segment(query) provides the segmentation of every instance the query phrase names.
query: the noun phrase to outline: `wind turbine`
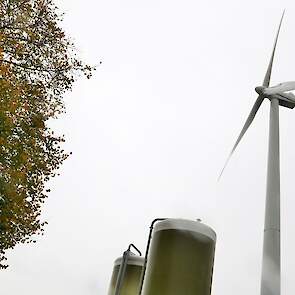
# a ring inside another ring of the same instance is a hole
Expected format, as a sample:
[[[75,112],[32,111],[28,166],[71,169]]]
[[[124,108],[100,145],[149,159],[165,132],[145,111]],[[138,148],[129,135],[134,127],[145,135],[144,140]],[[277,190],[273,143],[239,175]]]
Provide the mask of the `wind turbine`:
[[[255,90],[259,95],[255,102],[245,123],[224,166],[220,175],[221,176],[231,156],[255,117],[256,114],[265,98],[269,98],[270,104],[269,146],[268,155],[267,182],[265,214],[264,240],[263,245],[262,275],[261,284],[261,295],[280,295],[280,273],[281,269],[280,264],[280,167],[279,144],[279,106],[281,106],[293,109],[295,106],[295,95],[287,92],[295,89],[295,81],[282,83],[273,87],[269,87],[274,57],[277,43],[282,22],[284,15],[284,11],[281,18],[268,68],[262,86],[255,87]]]

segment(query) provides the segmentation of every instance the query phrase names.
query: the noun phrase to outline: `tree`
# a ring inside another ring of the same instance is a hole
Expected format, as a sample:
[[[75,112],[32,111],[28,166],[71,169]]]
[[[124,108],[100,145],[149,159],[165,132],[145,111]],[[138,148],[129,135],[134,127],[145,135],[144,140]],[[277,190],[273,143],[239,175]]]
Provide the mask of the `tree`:
[[[4,264],[6,250],[14,248],[17,243],[35,242],[33,236],[44,233],[43,227],[45,223],[40,220],[41,207],[50,190],[45,190],[45,184],[50,178],[55,176],[59,167],[68,156],[61,147],[64,138],[55,135],[53,131],[47,126],[47,121],[51,118],[55,118],[64,111],[63,94],[71,89],[74,82],[81,72],[90,78],[93,68],[83,63],[76,55],[74,45],[66,35],[60,25],[62,17],[52,0],[1,0],[0,5],[0,269],[8,266]]]

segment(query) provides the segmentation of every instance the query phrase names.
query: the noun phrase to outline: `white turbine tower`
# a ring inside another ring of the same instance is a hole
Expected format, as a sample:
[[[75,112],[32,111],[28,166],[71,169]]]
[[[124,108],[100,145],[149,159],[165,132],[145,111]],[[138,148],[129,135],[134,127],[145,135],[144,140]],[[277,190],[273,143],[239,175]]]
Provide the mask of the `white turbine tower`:
[[[271,57],[265,77],[262,86],[256,87],[255,90],[259,95],[253,106],[240,134],[226,162],[221,174],[240,141],[251,124],[264,99],[267,98],[270,100],[270,114],[269,137],[268,165],[267,172],[267,187],[266,194],[265,217],[263,252],[261,290],[261,295],[280,295],[280,167],[279,144],[279,105],[289,108],[295,108],[295,95],[287,92],[295,89],[295,81],[282,83],[273,87],[269,87],[270,80],[274,56],[281,26],[284,15],[283,13],[275,40]]]

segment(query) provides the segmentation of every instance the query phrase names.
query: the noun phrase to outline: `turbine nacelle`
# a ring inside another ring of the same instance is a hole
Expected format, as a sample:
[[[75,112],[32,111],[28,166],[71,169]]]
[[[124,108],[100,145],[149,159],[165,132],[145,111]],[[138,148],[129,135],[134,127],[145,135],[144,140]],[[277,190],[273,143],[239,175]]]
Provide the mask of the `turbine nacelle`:
[[[286,91],[294,90],[295,86],[295,82],[291,81],[293,82],[289,82],[281,83],[275,86],[271,87],[259,86],[255,87],[255,91],[259,94],[260,97],[267,98],[270,100],[273,99],[278,99],[279,101],[279,105],[282,106],[293,109],[295,106],[295,95],[291,93],[289,93]]]

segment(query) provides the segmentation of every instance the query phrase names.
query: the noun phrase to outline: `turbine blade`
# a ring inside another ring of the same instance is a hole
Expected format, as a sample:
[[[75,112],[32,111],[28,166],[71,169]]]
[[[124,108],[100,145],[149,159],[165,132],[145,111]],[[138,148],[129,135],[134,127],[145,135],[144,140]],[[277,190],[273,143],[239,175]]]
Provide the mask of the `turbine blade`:
[[[285,12],[285,10],[284,10],[281,18],[279,26],[275,40],[273,49],[271,57],[266,74],[263,82],[263,86],[268,87],[270,82],[271,75],[273,63],[276,47],[280,31],[281,26]]]
[[[221,172],[218,178],[218,180],[220,179],[228,163],[236,148],[246,132],[253,121],[257,112],[261,105],[264,99],[262,95],[260,95],[256,100],[244,125],[229,155]]]

